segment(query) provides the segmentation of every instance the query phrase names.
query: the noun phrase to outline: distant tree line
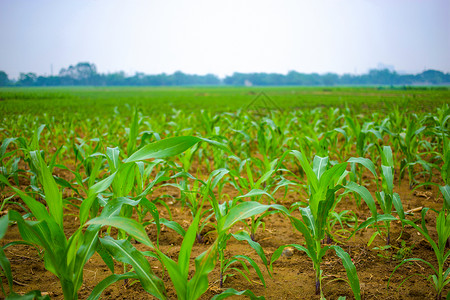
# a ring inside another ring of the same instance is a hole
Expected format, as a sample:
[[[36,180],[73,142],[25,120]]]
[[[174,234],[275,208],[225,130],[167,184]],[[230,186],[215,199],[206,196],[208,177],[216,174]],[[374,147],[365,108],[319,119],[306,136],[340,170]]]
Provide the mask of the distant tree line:
[[[165,73],[154,75],[149,75],[137,72],[132,76],[127,76],[123,71],[105,74],[98,73],[95,65],[87,62],[81,62],[76,65],[61,69],[57,76],[39,76],[34,73],[21,73],[18,80],[10,80],[4,71],[0,71],[0,86],[83,86],[87,85],[92,86],[172,86],[195,85],[230,85],[239,86],[248,85],[265,86],[302,85],[307,86],[360,85],[450,85],[450,74],[434,70],[427,70],[419,74],[402,74],[386,69],[378,69],[370,70],[367,74],[357,75],[346,74],[340,75],[333,73],[319,74],[315,73],[309,74],[291,71],[285,75],[276,73],[236,73],[226,77],[222,80],[213,74],[201,75],[191,75],[178,71],[170,75]]]

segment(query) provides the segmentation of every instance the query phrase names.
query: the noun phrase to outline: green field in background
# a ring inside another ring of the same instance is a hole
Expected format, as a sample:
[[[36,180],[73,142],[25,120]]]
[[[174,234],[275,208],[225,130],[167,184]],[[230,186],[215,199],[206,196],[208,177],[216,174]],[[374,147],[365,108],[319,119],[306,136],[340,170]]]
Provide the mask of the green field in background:
[[[248,105],[274,106],[284,109],[299,109],[320,106],[335,106],[342,107],[346,104],[357,110],[375,109],[383,111],[388,110],[392,104],[404,105],[413,110],[424,111],[431,111],[445,103],[450,103],[450,90],[446,87],[391,88],[387,87],[217,87],[63,87],[49,88],[0,88],[0,110],[2,115],[21,114],[41,115],[45,113],[58,118],[75,114],[88,115],[109,114],[116,108],[122,110],[126,105],[136,106],[144,113],[149,115],[167,112],[175,108],[186,111],[209,110],[213,112],[234,111],[241,109],[247,109]],[[265,94],[257,99],[261,92]]]

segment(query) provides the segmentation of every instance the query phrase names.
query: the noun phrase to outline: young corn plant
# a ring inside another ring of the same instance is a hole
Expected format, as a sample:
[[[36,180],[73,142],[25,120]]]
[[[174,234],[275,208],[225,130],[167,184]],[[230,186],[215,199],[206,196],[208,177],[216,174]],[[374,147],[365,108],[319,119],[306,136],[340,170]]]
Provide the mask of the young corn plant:
[[[383,215],[378,215],[373,198],[369,191],[365,187],[352,183],[349,184],[345,187],[359,194],[365,201],[368,205],[372,213],[372,216],[358,227],[355,232],[380,221],[384,221],[385,232],[383,232],[377,224],[377,231],[372,236],[369,242],[369,245],[377,235],[385,235],[386,246],[391,244],[391,237],[390,230],[392,221],[397,219],[392,216],[392,208],[394,207],[398,216],[402,221],[405,217],[405,215],[402,203],[398,193],[393,192],[394,182],[394,160],[390,146],[383,146],[381,153],[382,161],[381,167],[382,191],[376,191],[376,198],[380,207],[383,212]],[[364,166],[378,179],[374,164],[368,159],[358,158],[351,158],[349,161],[362,164]]]
[[[247,195],[252,195],[252,201],[261,202],[263,195],[269,195],[268,200],[275,200],[269,190],[276,184],[273,178],[273,174],[279,169],[279,160],[275,159],[268,164],[267,168],[262,169],[263,173],[258,180],[254,179],[255,175],[251,166],[250,165],[251,160],[247,159],[242,161],[240,165],[239,172],[234,171],[230,171],[232,184],[239,191],[241,195],[244,195],[245,191],[252,191]],[[278,212],[274,210],[272,211],[268,211],[261,215],[255,215],[250,218],[250,224],[244,223],[250,231],[251,240],[255,241],[257,230],[260,226],[264,228],[265,224],[263,220],[265,216]],[[241,171],[245,167],[247,177],[240,176]]]
[[[17,138],[5,138],[2,142],[0,148],[0,173],[7,178],[13,178],[16,185],[20,184],[19,183],[19,171],[18,164],[20,160],[20,157],[15,156],[17,149],[12,150],[7,152],[9,144],[16,142]],[[3,190],[4,184],[0,182],[0,190]]]
[[[436,292],[436,299],[440,300],[444,297],[449,300],[450,292],[446,296],[442,294],[444,289],[450,282],[450,266],[445,271],[444,268],[446,262],[450,256],[450,250],[446,251],[446,243],[450,235],[450,214],[443,208],[438,214],[436,222],[436,228],[438,236],[438,240],[437,243],[432,239],[425,225],[425,216],[428,210],[429,209],[422,209],[422,227],[409,220],[403,218],[402,222],[406,225],[411,226],[419,232],[428,242],[432,248],[436,256],[437,262],[438,263],[437,267],[425,260],[420,258],[411,258],[405,259],[395,267],[388,281],[387,289],[389,287],[390,279],[395,272],[405,263],[413,261],[418,261],[427,265],[433,272],[427,277],[423,274],[414,274],[403,280],[399,287],[413,276],[417,275],[426,278],[433,286]],[[446,197],[445,201],[450,202],[450,198]]]
[[[232,236],[238,240],[243,241],[247,241],[252,248],[257,252],[267,269],[270,275],[271,274],[268,268],[267,259],[259,243],[252,241],[249,235],[244,232],[239,232],[235,234],[231,234],[231,228],[238,222],[250,218],[255,215],[262,214],[271,208],[289,213],[283,206],[275,204],[269,205],[265,205],[255,201],[250,201],[238,203],[239,199],[256,196],[264,194],[270,197],[270,195],[260,190],[253,190],[246,194],[235,198],[231,201],[228,201],[220,204],[212,191],[212,189],[208,188],[208,198],[213,209],[216,223],[214,224],[217,235],[218,258],[220,266],[219,285],[222,288],[226,278],[232,275],[226,272],[234,270],[239,273],[248,280],[247,275],[239,269],[232,267],[232,264],[239,263],[248,273],[247,262],[253,267],[264,286],[266,285],[261,271],[255,261],[251,258],[245,255],[235,255],[227,260],[224,253],[227,242]]]
[[[220,200],[223,188],[223,183],[222,178],[230,172],[226,169],[218,169],[211,173],[206,182],[194,177],[188,173],[184,172],[176,174],[171,178],[182,178],[178,184],[167,183],[166,185],[178,188],[181,192],[181,201],[183,206],[187,206],[192,214],[193,218],[198,214],[204,199],[208,193],[208,188],[213,190],[218,187],[217,193]],[[202,235],[202,231],[213,215],[212,209],[202,211],[199,224],[196,235],[196,241],[199,243],[204,243],[204,236]],[[190,186],[188,179],[194,180]]]
[[[328,159],[316,156],[312,165],[309,162],[305,154],[295,150],[290,152],[298,159],[307,177],[309,193],[309,199],[307,207],[299,207],[302,218],[298,219],[290,214],[288,215],[294,227],[304,236],[306,243],[306,247],[295,244],[281,246],[273,253],[270,264],[271,269],[273,262],[280,257],[282,252],[285,247],[291,246],[306,253],[312,260],[315,273],[315,278],[316,294],[323,298],[322,281],[324,277],[321,268],[321,264],[324,256],[328,250],[333,249],[341,259],[346,270],[350,286],[356,299],[361,299],[359,281],[355,267],[349,255],[341,247],[333,245],[329,246],[323,246],[322,241],[325,237],[327,225],[328,216],[336,198],[336,192],[343,187],[340,184],[345,173],[347,163],[341,163],[329,168]]]
[[[414,120],[410,120],[407,125],[406,131],[395,134],[394,137],[397,141],[400,148],[404,156],[400,163],[401,165],[400,175],[400,179],[402,179],[406,169],[408,172],[408,174],[410,189],[412,189],[414,185],[418,183],[415,178],[414,167],[417,163],[421,164],[427,170],[429,167],[427,162],[421,159],[418,149],[420,144],[419,142],[419,138],[421,134],[426,128],[425,126],[420,127],[419,121],[416,114],[412,114]]]
[[[90,227],[84,232],[80,228],[71,236],[67,239],[64,233],[63,220],[63,206],[62,195],[48,167],[38,152],[33,150],[30,154],[43,186],[44,196],[48,209],[44,205],[20,190],[10,185],[6,178],[0,174],[0,179],[4,184],[9,185],[14,192],[18,194],[30,211],[35,220],[25,219],[17,211],[11,210],[8,213],[8,221],[17,223],[21,235],[24,241],[40,248],[44,249],[44,260],[46,269],[53,273],[59,278],[65,299],[77,299],[77,292],[81,286],[82,282],[84,265],[95,252],[97,239],[97,229]],[[100,192],[107,188],[111,178],[108,178],[91,187],[89,191],[89,198],[94,198]]]

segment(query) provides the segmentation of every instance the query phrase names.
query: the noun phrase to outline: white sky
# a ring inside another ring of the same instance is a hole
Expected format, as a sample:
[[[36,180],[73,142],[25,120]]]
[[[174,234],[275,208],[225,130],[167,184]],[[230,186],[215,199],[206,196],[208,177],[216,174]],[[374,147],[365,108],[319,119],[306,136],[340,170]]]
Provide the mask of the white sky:
[[[96,64],[98,72],[105,73],[123,70],[130,76],[137,71],[152,74],[178,71],[200,74],[213,73],[222,77],[237,72],[272,72],[285,73],[291,70],[307,73],[313,72],[364,73],[380,64],[391,65],[398,71],[417,73],[427,69],[435,69],[450,73],[450,0],[444,0],[266,0],[193,0],[189,1],[173,0],[148,1],[126,0],[0,0],[0,69],[6,72],[10,78],[17,78],[20,72],[34,72],[40,75],[50,75],[52,65],[55,76],[63,67],[86,61]]]

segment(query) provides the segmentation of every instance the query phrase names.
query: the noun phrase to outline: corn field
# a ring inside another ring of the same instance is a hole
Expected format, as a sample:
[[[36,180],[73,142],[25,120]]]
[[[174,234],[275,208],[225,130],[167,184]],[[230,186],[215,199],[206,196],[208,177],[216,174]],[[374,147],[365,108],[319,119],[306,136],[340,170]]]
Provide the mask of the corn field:
[[[0,269],[3,297],[7,299],[202,299],[248,298],[263,299],[449,299],[450,213],[450,91],[446,88],[193,88],[0,88],[0,178],[1,202],[0,217]]]

